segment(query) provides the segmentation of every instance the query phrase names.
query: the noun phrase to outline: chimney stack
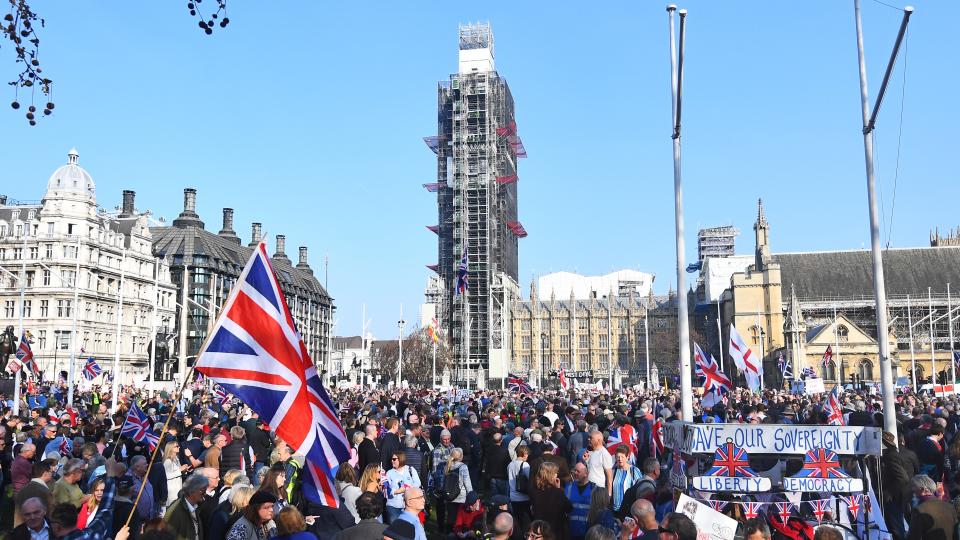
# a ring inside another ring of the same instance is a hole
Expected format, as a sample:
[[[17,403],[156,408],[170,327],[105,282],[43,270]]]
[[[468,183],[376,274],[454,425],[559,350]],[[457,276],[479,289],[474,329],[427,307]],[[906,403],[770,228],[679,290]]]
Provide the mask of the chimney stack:
[[[262,239],[261,230],[262,224],[258,222],[254,222],[252,225],[252,230],[251,241],[248,247],[256,247]]]
[[[219,231],[218,235],[239,245],[241,241],[234,230],[233,225],[234,210],[231,208],[223,208],[223,225],[222,230]]]
[[[308,272],[312,274],[312,270],[308,263],[308,248],[305,246],[299,246],[299,261],[296,267],[301,270]]]
[[[193,188],[184,188],[184,207],[182,212],[173,222],[173,226],[178,227],[194,227],[203,228],[204,224],[200,219],[196,211],[196,198],[197,190]]]
[[[285,253],[285,235],[278,234],[276,237],[276,250],[273,256],[274,259],[279,259],[284,260],[289,263],[290,262],[288,258]]]
[[[129,190],[124,190],[122,193],[122,209],[119,217],[130,217],[134,215],[135,211],[135,191]]]

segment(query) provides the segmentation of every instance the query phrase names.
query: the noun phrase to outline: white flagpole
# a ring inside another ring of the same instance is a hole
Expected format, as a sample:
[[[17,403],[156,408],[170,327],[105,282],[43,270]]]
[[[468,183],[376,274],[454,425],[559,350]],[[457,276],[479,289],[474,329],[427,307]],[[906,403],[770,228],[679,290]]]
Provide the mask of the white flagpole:
[[[19,278],[20,282],[20,313],[19,322],[20,330],[18,340],[18,346],[25,337],[24,319],[25,301],[26,273],[27,243],[27,225],[25,222],[23,230],[23,245],[21,271]],[[20,405],[20,397],[21,375],[23,371],[23,366],[16,371],[15,378],[13,412],[14,417],[19,415]],[[16,355],[16,348],[13,352],[14,356]],[[37,362],[37,358],[34,358],[33,362]]]
[[[121,276],[119,284],[118,305],[116,331],[115,354],[113,366],[112,399],[111,413],[117,412],[119,399],[119,380],[120,378],[119,367],[121,340],[121,334],[123,311],[123,304],[125,277],[125,263],[126,253],[124,248],[120,264],[121,268]]]
[[[834,327],[835,339],[833,359],[832,360],[835,366],[836,370],[835,374],[842,389],[842,375],[843,375],[841,367],[839,345],[839,333],[838,335],[839,326],[836,307],[833,308],[834,314]]]
[[[645,325],[644,329],[645,331],[645,346],[646,368],[646,389],[648,390],[652,387],[651,376],[651,367],[649,353],[649,311],[648,307],[645,307],[645,315],[644,319]]]
[[[76,363],[76,345],[78,341],[77,330],[77,322],[79,307],[79,291],[80,269],[80,252],[81,244],[79,235],[77,235],[76,250],[76,262],[74,280],[74,290],[72,326],[70,356],[70,366],[68,372],[68,391],[67,404],[73,406],[74,390],[74,375]]]
[[[765,387],[764,384],[764,369],[765,349],[764,338],[765,334],[762,328],[760,312],[758,310],[757,315],[758,341],[760,346],[759,372],[760,378],[760,392],[762,393]]]
[[[720,360],[719,360],[721,368],[726,373],[724,366],[725,356],[723,353],[724,348],[723,345],[722,333],[721,324],[721,316],[722,318],[721,309],[720,299],[718,296],[717,303],[717,320],[718,340],[719,352]]]
[[[932,365],[933,383],[935,386],[938,382],[938,378],[936,369],[935,350],[933,323],[932,288],[928,287],[929,324],[930,347],[931,361]],[[936,394],[934,388],[934,394]]]
[[[435,388],[436,384],[436,352],[437,346],[436,339],[432,339],[433,343],[432,360],[432,370],[431,389]],[[434,328],[434,334],[435,336],[438,329]]]
[[[947,283],[947,316],[949,333],[950,345],[951,380],[950,382],[951,386],[956,384],[956,361],[954,355],[953,321],[952,310],[952,305],[950,289],[950,283]]]
[[[159,289],[159,276],[161,269],[161,259],[155,259],[154,300],[151,327],[152,331],[151,340],[151,360],[149,366],[150,371],[149,376],[150,387],[148,395],[152,396],[154,391],[155,381],[156,357],[156,341],[158,329]]]
[[[914,350],[913,329],[912,319],[911,300],[909,294],[907,297],[908,323],[909,331],[909,342],[911,359],[913,391],[915,394],[918,390],[917,381],[916,362]]]

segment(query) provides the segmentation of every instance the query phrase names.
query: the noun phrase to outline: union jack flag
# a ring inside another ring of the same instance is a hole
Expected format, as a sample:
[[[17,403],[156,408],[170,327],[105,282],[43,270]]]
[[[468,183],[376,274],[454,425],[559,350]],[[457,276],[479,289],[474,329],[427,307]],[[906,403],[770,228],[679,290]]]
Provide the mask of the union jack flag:
[[[794,476],[798,478],[804,477],[815,478],[848,478],[849,476],[840,466],[837,454],[833,451],[822,448],[816,448],[806,453],[802,469]]]
[[[785,523],[789,520],[792,510],[795,506],[790,502],[774,502],[777,509],[777,513],[782,521]]]
[[[23,331],[15,356],[23,366],[29,367],[30,371],[35,377],[39,377],[39,368],[31,349],[29,340],[27,338],[26,331]]]
[[[753,471],[749,465],[747,452],[743,448],[735,446],[733,442],[727,442],[716,449],[713,465],[706,473],[706,476],[745,477],[756,477],[757,473]]]
[[[665,449],[663,441],[664,436],[663,429],[663,423],[662,418],[658,418],[656,422],[653,424],[651,432],[651,448],[653,456],[652,457],[658,458],[664,453]]]
[[[629,459],[632,464],[635,460],[637,437],[636,431],[632,425],[627,424],[622,426],[611,426],[608,431],[607,448],[608,452],[612,455],[616,453],[616,449],[621,445],[626,445],[630,451]]]
[[[808,501],[813,509],[813,512],[818,522],[822,521],[825,513],[829,510],[829,504],[831,501],[831,499],[820,499]]]
[[[850,512],[856,522],[862,504],[863,498],[863,494],[854,494],[849,496],[841,496],[842,500],[846,503],[848,511]]]
[[[464,294],[469,290],[469,274],[467,252],[466,246],[464,248],[462,257],[459,265],[455,290],[455,295]]]
[[[748,501],[740,503],[742,508],[744,512],[744,516],[748,519],[753,519],[757,517],[761,508],[765,503],[761,502]]]
[[[218,384],[215,384],[213,392],[214,396],[222,407],[229,401],[229,394],[225,391],[223,387]]]
[[[823,408],[824,411],[827,415],[827,425],[845,425],[839,395],[839,384],[834,386],[824,403]]]
[[[784,379],[793,377],[791,367],[789,363],[786,359],[784,355],[783,351],[780,351],[778,358],[778,365],[780,369],[782,376]]]
[[[510,372],[507,378],[506,383],[509,390],[520,393],[533,393],[532,389],[525,379],[516,373]]]
[[[61,456],[68,456],[72,455],[73,446],[72,442],[68,438],[64,436],[61,440],[58,446],[58,451]]]
[[[703,378],[702,385],[706,392],[715,391],[721,394],[727,393],[732,386],[732,381],[725,375],[716,361],[712,356],[704,353],[697,343],[694,343],[694,349],[696,364],[696,374]]]
[[[706,501],[715,511],[722,512],[725,508],[729,502],[718,500],[711,499]]]
[[[260,241],[232,290],[207,343],[198,356],[196,369],[255,410],[278,436],[307,459],[304,468],[304,494],[309,501],[330,507],[339,507],[339,498],[334,479],[340,464],[350,459],[349,447],[336,407],[323,387],[318,373],[296,328],[264,243]]]
[[[152,421],[134,402],[127,415],[124,423],[121,429],[121,436],[126,436],[138,442],[147,442],[151,451],[159,444],[159,437],[152,428]]]
[[[88,380],[92,380],[98,376],[102,373],[102,369],[97,363],[93,357],[89,357],[86,362],[84,366],[83,371],[84,378]]]
[[[957,371],[960,371],[960,351],[954,351],[953,354],[953,360]]]
[[[824,370],[824,374],[826,375],[826,371],[832,359],[833,352],[832,351],[832,346],[828,345],[826,350],[823,355],[821,362],[821,364]]]

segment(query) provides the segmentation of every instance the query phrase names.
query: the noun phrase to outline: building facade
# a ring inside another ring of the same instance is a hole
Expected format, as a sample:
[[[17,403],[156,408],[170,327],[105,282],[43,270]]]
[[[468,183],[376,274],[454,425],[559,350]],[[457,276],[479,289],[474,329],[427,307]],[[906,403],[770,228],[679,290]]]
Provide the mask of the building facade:
[[[184,190],[184,211],[168,226],[151,228],[153,254],[169,265],[172,282],[176,285],[177,303],[172,333],[171,354],[166,362],[158,364],[159,376],[169,380],[175,373],[184,373],[195,359],[236,281],[261,238],[261,223],[253,223],[250,243],[244,246],[233,228],[233,209],[223,208],[223,224],[218,234],[208,231],[196,211],[196,190],[188,188]],[[285,235],[277,235],[274,254],[271,261],[295,323],[311,357],[321,373],[330,373],[330,342],[334,308],[333,301],[308,264],[308,249],[304,246],[299,247],[299,260],[295,265],[285,253]]]
[[[15,201],[0,195],[0,329],[12,326],[19,332],[21,309],[24,329],[32,335],[32,349],[47,380],[54,380],[60,372],[68,370],[71,357],[76,359],[74,378],[78,379],[83,360],[92,355],[105,371],[113,371],[114,360],[119,359],[119,369],[115,373],[124,384],[146,381],[155,342],[157,356],[163,354],[164,336],[173,325],[175,292],[168,267],[151,254],[152,235],[149,225],[149,212],[136,211],[134,191],[124,191],[119,212],[106,211],[98,205],[95,184],[90,174],[79,165],[79,153],[71,149],[67,162],[50,176],[42,200],[34,203]],[[20,303],[20,285],[24,286],[24,302]]]
[[[510,333],[510,308],[519,296],[518,275],[518,238],[527,236],[517,216],[518,159],[527,155],[517,134],[513,99],[508,85],[495,69],[493,33],[489,25],[472,24],[459,27],[459,70],[438,87],[438,134],[424,139],[437,157],[437,181],[424,186],[437,195],[438,223],[428,228],[438,236],[438,261],[433,268],[441,278],[443,292],[436,311],[441,327],[447,330],[454,358],[454,380],[462,384],[476,377],[479,370],[484,370],[486,378],[504,377],[509,359]],[[469,273],[469,288],[462,294],[454,294],[460,262],[464,261]]]
[[[776,360],[781,352],[792,361],[795,373],[805,367],[811,367],[829,381],[874,383],[879,380],[879,352],[870,251],[863,250],[787,253],[772,253],[769,225],[760,202],[755,227],[755,260],[745,271],[733,273],[721,298],[724,342],[728,339],[728,325],[732,322],[756,354],[763,356],[766,374],[777,373]],[[947,382],[953,375],[952,352],[959,350],[956,316],[947,316],[960,302],[950,285],[960,283],[960,247],[948,242],[933,243],[934,247],[892,248],[882,251],[890,329],[880,334],[889,342],[895,378],[900,377],[912,384],[915,372],[918,384],[931,380],[936,372],[938,382]],[[832,358],[825,367],[822,361],[827,346],[831,346]]]

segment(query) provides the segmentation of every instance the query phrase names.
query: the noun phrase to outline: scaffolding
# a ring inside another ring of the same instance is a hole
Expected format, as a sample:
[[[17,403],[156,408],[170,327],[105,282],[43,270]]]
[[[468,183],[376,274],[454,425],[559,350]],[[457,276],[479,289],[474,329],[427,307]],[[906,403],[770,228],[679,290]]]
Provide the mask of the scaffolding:
[[[428,191],[437,193],[438,225],[427,227],[438,235],[438,272],[441,285],[437,314],[441,327],[447,329],[454,360],[453,381],[460,384],[470,384],[482,377],[481,372],[489,368],[492,349],[498,355],[508,341],[503,337],[508,330],[508,309],[518,292],[518,238],[527,235],[517,219],[517,159],[526,155],[522,142],[517,135],[513,99],[506,81],[495,71],[473,71],[451,75],[449,81],[438,84],[438,134],[423,138],[437,157],[437,182],[423,185]],[[489,24],[460,25],[460,50],[493,48],[493,36]],[[454,294],[458,266],[464,251],[467,257],[469,288],[464,294]]]
[[[708,258],[715,257],[730,257],[734,255],[735,247],[735,238],[741,232],[732,226],[722,226],[716,227],[700,229],[698,235],[698,257],[701,264]]]

